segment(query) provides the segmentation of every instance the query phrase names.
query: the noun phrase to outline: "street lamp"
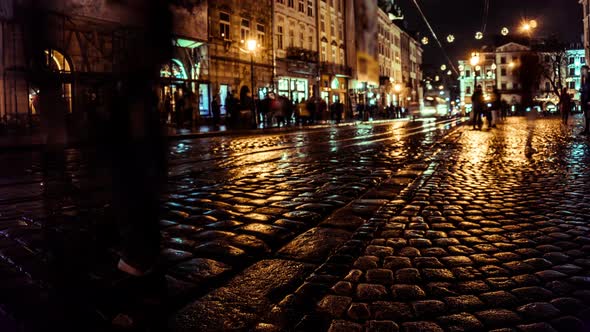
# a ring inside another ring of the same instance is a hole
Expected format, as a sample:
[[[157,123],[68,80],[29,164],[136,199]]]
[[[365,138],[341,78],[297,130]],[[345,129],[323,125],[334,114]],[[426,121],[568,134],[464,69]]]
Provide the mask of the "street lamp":
[[[400,93],[402,89],[402,88],[401,84],[398,83],[394,85],[394,91],[395,91],[397,95],[397,99],[398,107],[401,106]]]
[[[470,63],[474,72],[474,91],[477,86],[477,68],[479,64],[480,60],[480,56],[478,52],[473,52],[470,59]]]
[[[253,57],[256,50],[258,46],[257,44],[257,40],[253,39],[250,39],[246,41],[246,45],[247,49],[250,54],[251,74],[251,95],[253,102],[254,100],[254,93],[255,89],[254,76],[254,62]]]
[[[491,66],[491,68],[493,72],[495,83],[495,87],[498,88],[497,66],[494,62]]]

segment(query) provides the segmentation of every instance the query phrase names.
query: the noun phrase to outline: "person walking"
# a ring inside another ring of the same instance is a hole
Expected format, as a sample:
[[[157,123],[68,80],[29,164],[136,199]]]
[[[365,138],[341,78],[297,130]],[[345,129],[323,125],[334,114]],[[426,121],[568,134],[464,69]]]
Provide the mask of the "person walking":
[[[491,127],[496,129],[496,125],[499,121],[501,114],[502,103],[501,98],[501,94],[500,94],[498,89],[494,88],[492,97],[492,101],[491,122]]]
[[[172,98],[169,92],[167,92],[164,99],[164,109],[162,121],[162,124],[165,125],[167,124],[172,113]]]
[[[184,121],[184,105],[185,107],[184,99],[182,95],[183,90],[182,92],[181,88],[179,88],[175,91],[174,95],[175,105],[175,115],[176,125],[177,129],[178,129],[182,128]]]
[[[581,72],[581,105],[582,111],[584,115],[585,121],[585,130],[580,134],[585,135],[589,135],[590,133],[590,85],[589,68],[587,65],[583,65]]]
[[[220,110],[219,94],[215,94],[212,101],[211,106],[213,118],[213,124],[214,126],[218,126],[220,122],[220,114],[221,108]]]
[[[569,117],[569,114],[572,107],[572,99],[569,93],[568,92],[566,87],[564,87],[561,92],[560,112],[561,114],[563,124],[567,126]]]
[[[481,85],[478,85],[475,90],[472,96],[473,119],[473,130],[477,129],[481,130],[483,125],[483,121],[481,117],[484,110],[484,100]]]

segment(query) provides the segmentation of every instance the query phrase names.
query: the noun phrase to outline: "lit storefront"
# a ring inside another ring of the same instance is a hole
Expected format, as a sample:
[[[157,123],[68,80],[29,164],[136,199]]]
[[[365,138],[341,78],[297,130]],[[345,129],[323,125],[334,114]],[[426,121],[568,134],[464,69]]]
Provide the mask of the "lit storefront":
[[[293,101],[300,102],[302,99],[306,101],[309,97],[309,83],[307,79],[303,78],[294,78],[284,77],[278,79],[278,94],[282,96],[286,96]]]

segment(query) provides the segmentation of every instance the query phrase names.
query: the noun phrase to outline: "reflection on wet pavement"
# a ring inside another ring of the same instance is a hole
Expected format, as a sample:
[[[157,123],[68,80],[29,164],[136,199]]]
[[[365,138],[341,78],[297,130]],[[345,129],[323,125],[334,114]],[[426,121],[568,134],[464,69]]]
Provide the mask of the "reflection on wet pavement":
[[[407,123],[400,121],[279,134],[242,137],[214,137],[176,141],[170,144],[168,193],[162,199],[162,255],[166,266],[170,266],[169,282],[177,287],[199,294],[256,261],[269,257],[286,242],[316,224],[332,212],[387,178],[396,169],[407,163],[418,162],[433,143],[454,128],[456,121]],[[65,181],[52,184],[61,195],[52,201],[52,213],[58,213],[60,222],[54,225],[44,224],[48,211],[43,196],[41,157],[38,152],[14,152],[3,154],[3,160],[11,162],[2,166],[5,171],[0,184],[0,259],[0,271],[11,270],[24,272],[23,280],[14,285],[15,290],[24,290],[34,285],[50,292],[53,285],[45,283],[54,272],[47,269],[46,262],[64,254],[63,250],[68,247],[69,253],[62,258],[84,260],[78,278],[81,286],[94,280],[109,279],[109,267],[116,260],[116,239],[108,202],[109,181],[90,183],[87,178],[108,179],[108,175],[88,167],[93,151],[66,150]],[[38,303],[39,299],[9,297],[1,300],[9,311],[28,301]],[[73,293],[68,296],[90,297],[89,292]],[[57,252],[52,251],[54,241],[61,243]],[[85,298],[86,306],[93,301]]]

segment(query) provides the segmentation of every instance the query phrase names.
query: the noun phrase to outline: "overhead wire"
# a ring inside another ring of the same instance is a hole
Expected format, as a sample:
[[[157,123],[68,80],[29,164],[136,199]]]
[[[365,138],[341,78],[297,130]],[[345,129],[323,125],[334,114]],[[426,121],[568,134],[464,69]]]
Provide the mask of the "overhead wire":
[[[484,0],[484,5],[482,19],[482,27],[481,31],[484,35],[485,34],[487,26],[487,22],[489,14],[489,0]]]
[[[425,15],[417,1],[418,0],[412,0],[415,5],[419,13],[424,21],[430,32],[436,41],[444,56],[451,67],[453,71],[456,75],[459,75],[459,73],[453,62],[451,60],[435,32]]]

